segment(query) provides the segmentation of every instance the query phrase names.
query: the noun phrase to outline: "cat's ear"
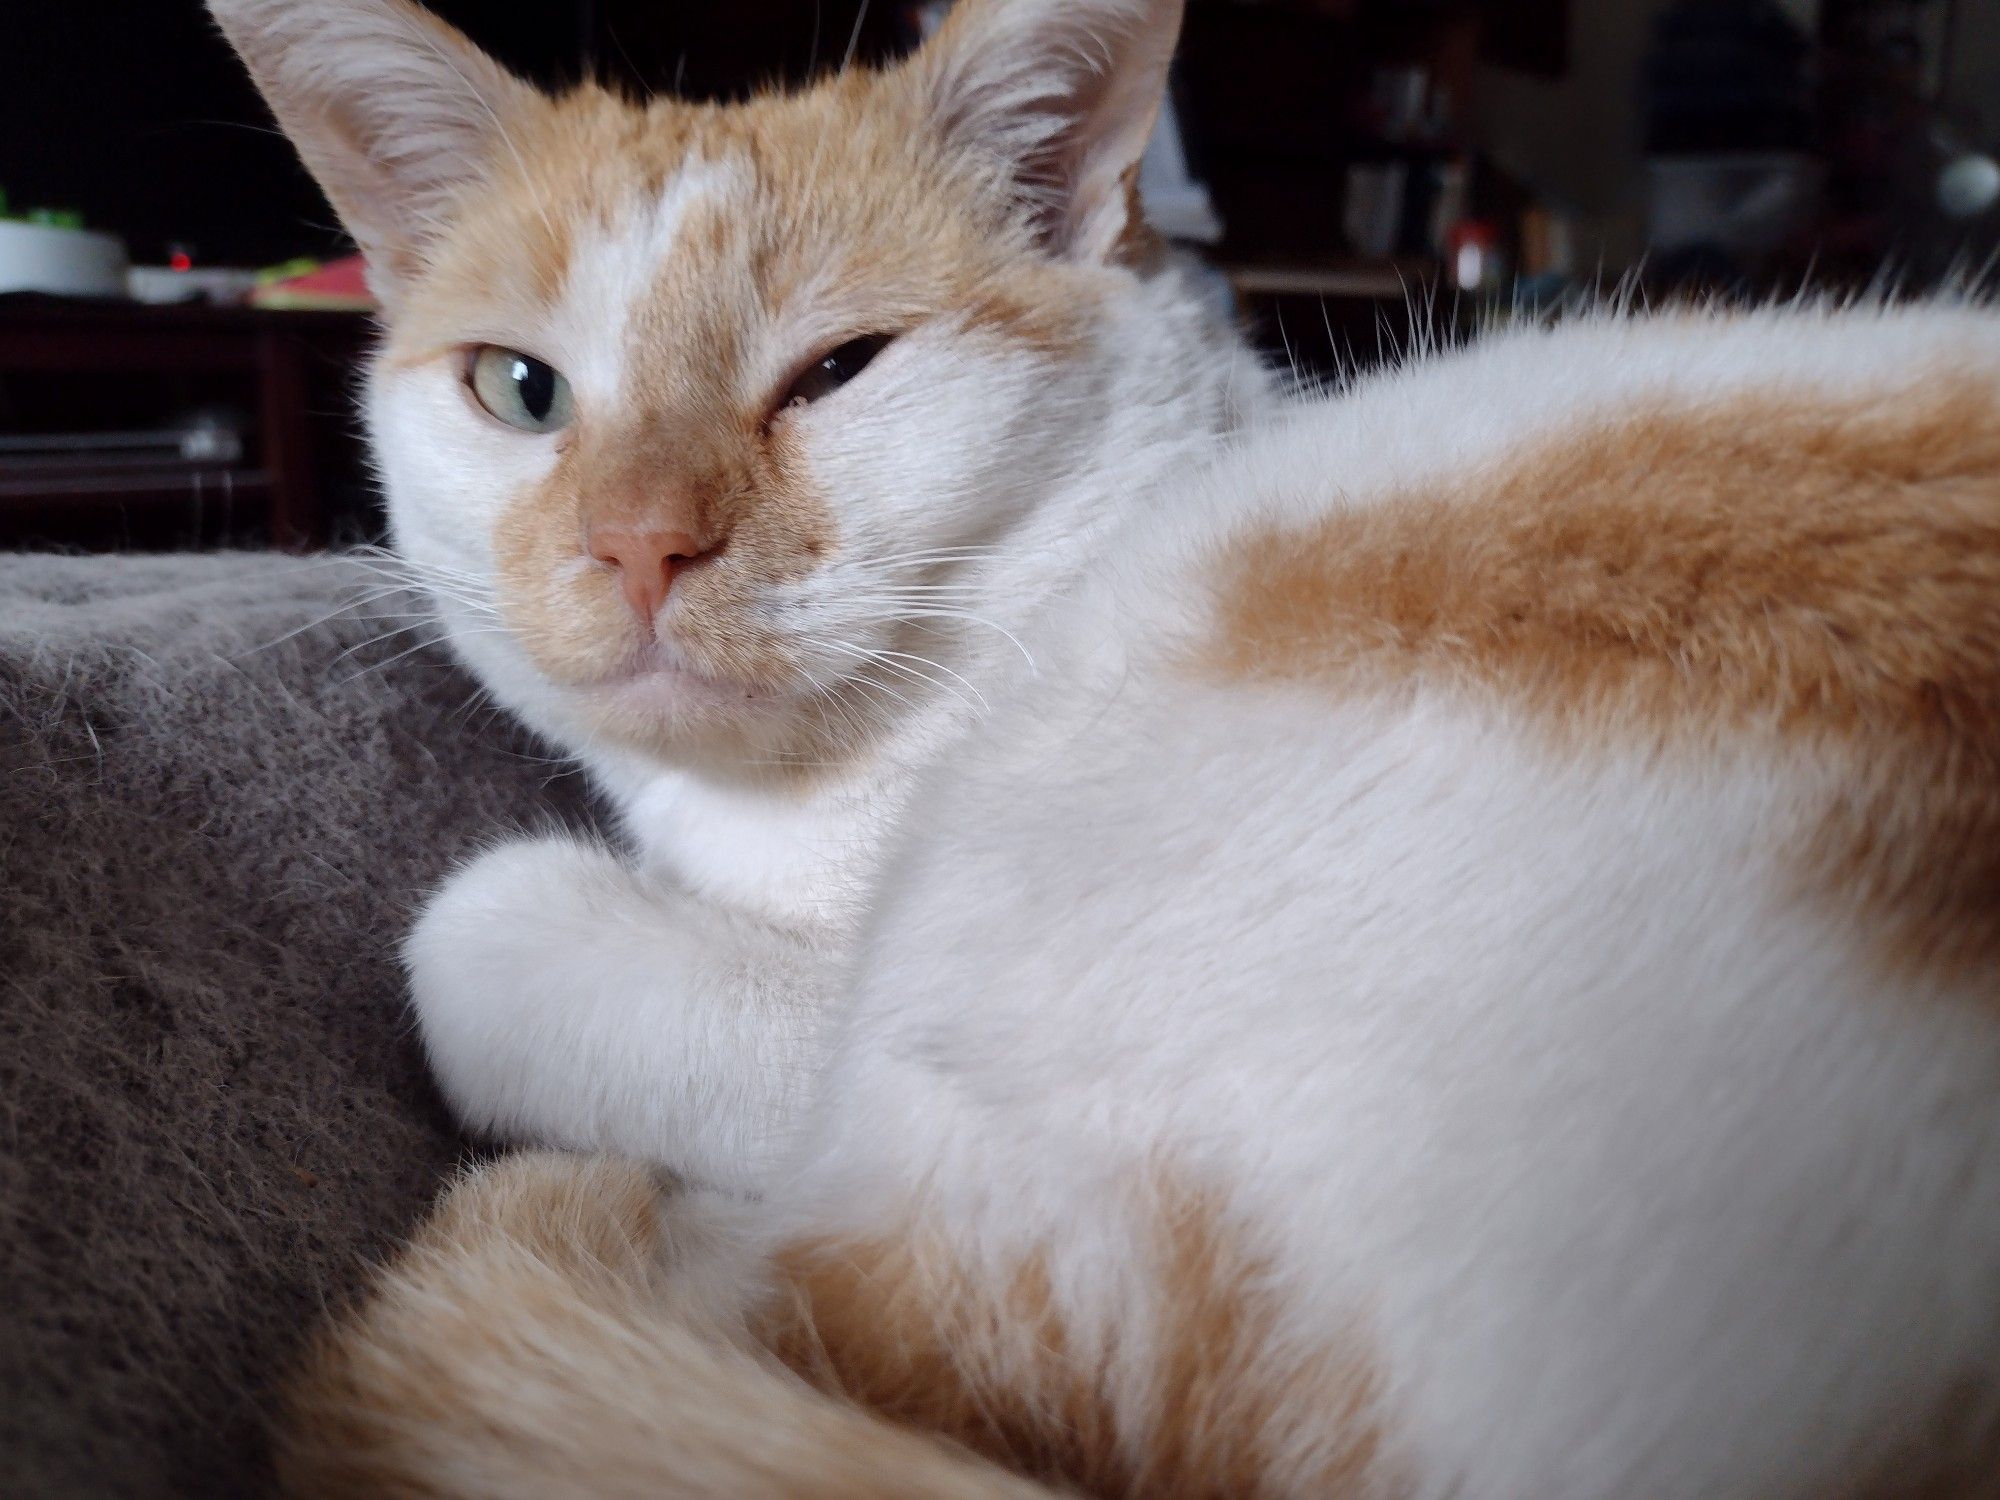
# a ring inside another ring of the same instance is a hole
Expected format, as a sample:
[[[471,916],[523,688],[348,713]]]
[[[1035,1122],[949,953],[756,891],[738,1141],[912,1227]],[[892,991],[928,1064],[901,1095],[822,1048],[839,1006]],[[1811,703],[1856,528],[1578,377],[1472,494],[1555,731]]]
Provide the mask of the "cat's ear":
[[[425,243],[449,217],[454,198],[507,148],[508,129],[544,104],[541,94],[500,67],[451,27],[406,0],[209,0],[210,11],[244,61],[281,124],[367,258],[371,284],[389,306],[421,264]]]
[[[1011,191],[1029,206],[1039,239],[1057,254],[1080,259],[1110,259],[1118,253],[1137,213],[1136,171],[1163,99],[1183,9],[1182,0],[961,0],[913,63],[934,120],[951,144],[1003,174]]]

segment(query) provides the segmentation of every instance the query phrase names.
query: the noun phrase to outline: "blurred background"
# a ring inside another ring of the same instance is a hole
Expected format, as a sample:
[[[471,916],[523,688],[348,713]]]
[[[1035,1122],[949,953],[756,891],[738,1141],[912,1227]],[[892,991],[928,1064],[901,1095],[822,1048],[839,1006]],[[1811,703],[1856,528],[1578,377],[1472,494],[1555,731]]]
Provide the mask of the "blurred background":
[[[1648,297],[1715,289],[1753,296],[1887,284],[1911,290],[1986,270],[2000,227],[2000,0],[1191,0],[1169,114],[1149,151],[1144,186],[1156,226],[1205,264],[1261,346],[1310,375],[1364,369],[1421,333],[1450,334],[1630,278]],[[365,296],[336,225],[195,0],[73,0],[8,8],[0,45],[0,547],[317,546],[375,536],[380,523],[352,417],[353,373],[371,335]],[[714,100],[840,65],[888,60],[918,42],[947,7],[880,0],[433,0],[433,7],[518,71],[551,85],[594,73],[640,88]]]

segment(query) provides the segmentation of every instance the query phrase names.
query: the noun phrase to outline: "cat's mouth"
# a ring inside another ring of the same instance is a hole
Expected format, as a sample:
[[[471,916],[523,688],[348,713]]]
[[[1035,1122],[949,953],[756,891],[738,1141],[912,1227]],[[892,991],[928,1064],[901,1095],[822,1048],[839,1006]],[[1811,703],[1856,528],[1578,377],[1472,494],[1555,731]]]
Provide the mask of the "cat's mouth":
[[[683,653],[664,643],[654,643],[617,670],[585,684],[588,690],[622,711],[678,716],[743,708],[762,696],[753,684],[705,672],[691,664]]]

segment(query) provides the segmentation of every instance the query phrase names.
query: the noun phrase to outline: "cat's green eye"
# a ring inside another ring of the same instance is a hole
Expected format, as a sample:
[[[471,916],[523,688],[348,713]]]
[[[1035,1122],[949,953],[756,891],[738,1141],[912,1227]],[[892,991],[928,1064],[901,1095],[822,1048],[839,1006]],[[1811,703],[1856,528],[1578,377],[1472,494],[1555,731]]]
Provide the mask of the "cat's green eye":
[[[497,346],[485,345],[471,351],[466,381],[479,403],[497,419],[522,431],[540,434],[551,433],[568,426],[573,417],[572,395],[567,380],[550,365],[532,356]]]

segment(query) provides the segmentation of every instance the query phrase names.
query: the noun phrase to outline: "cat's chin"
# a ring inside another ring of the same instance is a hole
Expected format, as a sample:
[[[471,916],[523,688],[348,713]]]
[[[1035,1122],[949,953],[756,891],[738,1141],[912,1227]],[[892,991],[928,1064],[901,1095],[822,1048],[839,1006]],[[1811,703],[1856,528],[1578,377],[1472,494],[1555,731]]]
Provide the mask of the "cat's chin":
[[[587,714],[601,730],[622,739],[663,747],[691,739],[702,739],[746,728],[769,713],[771,693],[750,684],[706,674],[675,660],[657,657],[584,685],[578,692]]]
[[[592,684],[589,690],[607,706],[623,712],[677,717],[742,711],[755,704],[762,694],[746,684],[704,674],[682,664],[656,660],[607,677]]]

